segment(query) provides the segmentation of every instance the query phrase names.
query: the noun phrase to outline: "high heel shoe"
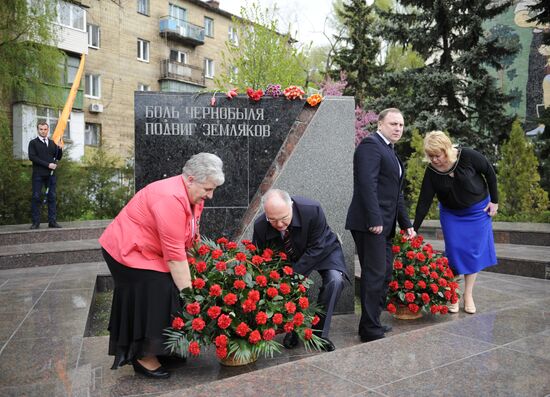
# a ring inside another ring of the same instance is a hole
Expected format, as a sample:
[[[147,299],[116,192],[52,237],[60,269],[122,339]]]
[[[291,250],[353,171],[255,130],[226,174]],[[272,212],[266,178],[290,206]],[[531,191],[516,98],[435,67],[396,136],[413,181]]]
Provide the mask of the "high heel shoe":
[[[159,379],[165,379],[170,377],[170,372],[167,371],[162,365],[156,369],[154,370],[150,370],[146,368],[136,359],[132,363],[135,372],[144,375],[148,377]]]
[[[476,308],[475,304],[471,304],[473,305],[465,305],[464,307],[464,311],[469,314],[475,314],[476,312]]]
[[[457,302],[453,304],[450,304],[446,307],[448,307],[448,311],[451,313],[458,313],[459,311],[459,303],[457,300]]]

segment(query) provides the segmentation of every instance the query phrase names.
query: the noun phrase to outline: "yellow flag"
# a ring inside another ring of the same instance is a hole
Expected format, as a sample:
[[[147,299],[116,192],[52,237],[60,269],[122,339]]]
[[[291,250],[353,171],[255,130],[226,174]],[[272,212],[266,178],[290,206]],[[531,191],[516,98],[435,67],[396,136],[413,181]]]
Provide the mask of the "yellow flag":
[[[67,99],[65,104],[60,118],[59,119],[52,137],[52,139],[58,146],[63,147],[64,145],[63,139],[64,131],[66,127],[67,121],[71,112],[75,97],[76,97],[84,69],[85,59],[86,55],[82,53],[80,64]]]

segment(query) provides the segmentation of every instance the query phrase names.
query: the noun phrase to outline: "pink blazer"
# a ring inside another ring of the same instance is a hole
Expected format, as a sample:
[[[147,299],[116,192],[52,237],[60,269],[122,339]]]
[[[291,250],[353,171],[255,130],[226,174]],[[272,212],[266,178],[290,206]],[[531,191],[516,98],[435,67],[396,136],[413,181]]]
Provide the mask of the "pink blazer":
[[[187,259],[186,251],[193,245],[194,240],[199,238],[198,229],[200,216],[203,210],[204,202],[194,206],[194,213],[192,213],[187,190],[182,175],[179,175],[151,183],[139,191],[121,211],[106,229],[99,239],[100,244],[115,260],[128,267],[169,273],[168,260],[183,261]]]

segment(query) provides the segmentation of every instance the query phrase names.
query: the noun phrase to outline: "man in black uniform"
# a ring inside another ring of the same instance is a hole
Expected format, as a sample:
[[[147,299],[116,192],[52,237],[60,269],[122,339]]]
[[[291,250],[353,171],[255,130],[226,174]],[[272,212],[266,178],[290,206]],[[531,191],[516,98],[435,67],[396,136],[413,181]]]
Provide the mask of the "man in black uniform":
[[[39,122],[37,126],[38,136],[29,142],[28,151],[29,160],[33,162],[32,181],[32,193],[31,210],[32,224],[31,229],[38,229],[40,225],[41,193],[44,186],[49,189],[47,194],[48,212],[48,222],[50,228],[58,228],[62,227],[56,221],[56,176],[52,173],[57,167],[57,163],[62,157],[62,149],[54,143],[54,141],[48,138],[49,130],[49,125],[45,122]]]

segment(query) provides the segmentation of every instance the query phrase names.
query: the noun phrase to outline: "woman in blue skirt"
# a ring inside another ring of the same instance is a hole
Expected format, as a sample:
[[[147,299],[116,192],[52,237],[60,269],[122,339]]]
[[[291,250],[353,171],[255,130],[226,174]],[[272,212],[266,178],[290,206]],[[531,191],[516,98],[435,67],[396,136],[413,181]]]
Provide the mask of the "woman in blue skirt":
[[[434,195],[439,199],[440,220],[445,242],[445,253],[455,274],[463,274],[465,282],[464,295],[464,311],[471,314],[476,312],[473,296],[473,289],[477,273],[481,270],[497,263],[493,237],[491,218],[498,212],[498,192],[496,175],[493,168],[485,156],[472,149],[466,148],[455,148],[447,135],[440,131],[434,131],[427,134],[424,140],[424,150],[429,163],[424,175],[415,215],[414,229],[418,231],[431,205]],[[458,301],[449,307],[449,312],[456,313],[459,309]]]

